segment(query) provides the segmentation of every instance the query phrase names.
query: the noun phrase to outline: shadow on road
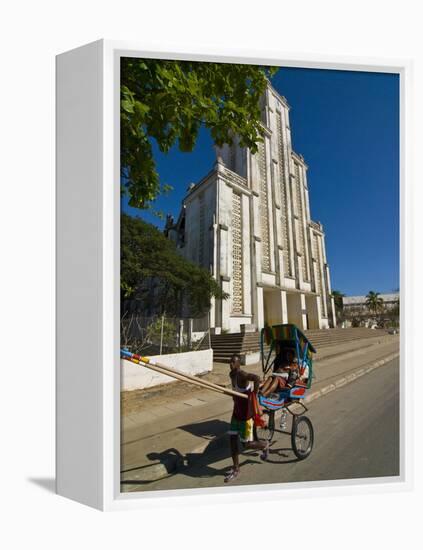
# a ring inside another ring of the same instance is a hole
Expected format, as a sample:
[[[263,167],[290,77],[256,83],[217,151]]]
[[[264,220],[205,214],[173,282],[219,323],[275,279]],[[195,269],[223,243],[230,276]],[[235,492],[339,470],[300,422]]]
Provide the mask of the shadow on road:
[[[223,478],[228,469],[228,464],[221,468],[215,465],[230,458],[229,438],[224,437],[230,424],[222,420],[212,419],[197,423],[187,424],[179,428],[197,437],[206,444],[200,451],[188,453],[184,456],[178,449],[170,448],[160,452],[154,452],[147,454],[147,458],[153,463],[165,465],[167,472],[166,478],[177,474],[193,478],[210,478],[218,476]],[[272,441],[267,463],[274,464],[286,464],[299,461],[292,454],[292,449],[284,447],[274,448],[276,441]],[[149,464],[141,466],[135,466],[122,471],[122,485],[131,485],[136,486],[153,484],[159,479],[140,479],[135,473],[149,467],[153,464]],[[254,450],[244,450],[240,446],[240,466],[251,464],[259,464],[263,461],[258,457],[260,453]]]
[[[282,447],[284,448],[271,448],[266,462],[272,464],[286,464],[298,462],[300,460],[296,457],[293,457],[292,448],[288,448]],[[278,460],[277,458],[281,458]]]
[[[228,431],[229,427],[229,423],[225,421],[217,419],[213,419],[191,424],[187,424],[179,427],[179,429],[183,430],[192,434],[198,437],[201,437],[207,439],[215,438],[224,434]]]

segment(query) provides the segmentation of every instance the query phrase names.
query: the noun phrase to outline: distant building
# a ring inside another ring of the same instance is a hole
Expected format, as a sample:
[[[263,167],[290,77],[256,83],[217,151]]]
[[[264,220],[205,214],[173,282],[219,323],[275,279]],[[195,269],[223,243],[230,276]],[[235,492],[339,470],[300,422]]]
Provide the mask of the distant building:
[[[343,299],[343,313],[346,320],[346,324],[349,326],[354,319],[359,320],[361,325],[369,326],[374,324],[374,312],[369,309],[366,304],[367,298],[366,296],[345,296]],[[391,293],[387,294],[379,294],[379,298],[383,299],[383,309],[380,313],[385,312],[389,317],[389,312],[398,307],[399,301],[399,293]]]
[[[353,312],[362,313],[371,313],[366,305],[367,297],[365,296],[344,296],[343,299],[343,307],[344,313],[349,313]],[[399,299],[399,293],[392,293],[388,294],[379,294],[379,298],[383,299],[383,306],[385,310],[392,309],[397,306]]]
[[[262,100],[262,120],[265,133],[257,153],[253,155],[249,149],[240,147],[236,138],[232,146],[227,145],[217,150],[217,161],[214,169],[195,185],[191,184],[177,220],[168,217],[165,230],[166,235],[176,243],[184,257],[209,270],[230,298],[223,301],[213,300],[210,314],[211,326],[232,332],[239,332],[242,325],[251,325],[260,330],[265,324],[294,323],[302,329],[335,327],[336,323],[327,259],[323,226],[311,219],[307,178],[307,166],[302,156],[292,151],[289,107],[286,100],[269,84]]]

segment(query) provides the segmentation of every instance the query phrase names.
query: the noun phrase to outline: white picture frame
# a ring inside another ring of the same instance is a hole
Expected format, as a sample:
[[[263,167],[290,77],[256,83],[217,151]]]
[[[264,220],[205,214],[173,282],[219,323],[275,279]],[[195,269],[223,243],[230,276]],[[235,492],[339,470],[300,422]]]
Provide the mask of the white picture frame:
[[[57,418],[57,494],[102,510],[160,506],[165,503],[195,505],[199,502],[243,501],[247,498],[278,499],[290,497],[353,493],[357,491],[378,492],[410,489],[412,482],[412,443],[411,438],[412,400],[404,397],[412,394],[411,353],[405,311],[410,311],[409,282],[410,273],[406,269],[410,259],[409,228],[403,221],[411,216],[409,180],[410,162],[408,145],[410,113],[410,83],[412,68],[409,60],[366,59],[270,52],[182,48],[153,51],[143,44],[101,40],[57,56],[57,368],[56,414]],[[297,67],[397,73],[400,78],[400,114],[401,264],[401,355],[400,362],[401,384],[401,433],[400,476],[396,478],[381,478],[341,481],[296,483],[155,492],[120,493],[120,386],[119,353],[119,221],[120,217],[119,114],[119,59],[123,56],[260,64]]]

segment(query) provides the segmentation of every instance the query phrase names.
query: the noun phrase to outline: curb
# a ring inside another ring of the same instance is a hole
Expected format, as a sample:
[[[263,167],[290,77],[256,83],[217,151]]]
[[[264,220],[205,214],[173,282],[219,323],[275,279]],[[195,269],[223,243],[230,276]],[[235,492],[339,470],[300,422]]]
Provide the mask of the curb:
[[[387,356],[383,359],[371,363],[367,366],[354,371],[348,375],[339,379],[333,383],[331,383],[323,388],[309,395],[305,400],[306,403],[309,403],[320,397],[325,395],[349,383],[350,383],[364,375],[367,374],[375,369],[380,367],[400,356],[400,352],[396,352]]]
[[[123,479],[123,484],[130,484],[131,480],[135,482],[150,482],[157,481],[166,477],[176,471],[179,467],[185,463],[191,465],[195,463],[195,459],[173,455],[168,456],[157,463],[143,467],[139,472],[131,476],[130,480]],[[309,395],[305,400],[307,404],[336,390],[348,384],[382,366],[400,356],[400,352],[396,352],[357,370],[329,384],[323,388]],[[193,455],[200,455],[211,445],[219,447],[226,438],[226,433],[209,440],[206,440],[186,454]],[[275,419],[280,417],[282,411],[277,411],[275,415]],[[121,472],[124,477],[129,472]]]
[[[121,472],[121,485],[130,484],[136,484],[140,482],[152,482],[166,477],[171,474],[183,465],[184,461],[183,457],[175,455],[170,455],[159,462],[139,468],[138,472],[131,474],[131,470],[128,470]]]

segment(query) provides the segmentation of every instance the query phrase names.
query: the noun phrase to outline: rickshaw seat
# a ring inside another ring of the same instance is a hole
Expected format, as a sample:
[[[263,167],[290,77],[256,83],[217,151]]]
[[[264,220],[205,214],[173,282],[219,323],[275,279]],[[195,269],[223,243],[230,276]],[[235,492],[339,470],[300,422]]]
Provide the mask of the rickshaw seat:
[[[288,401],[302,399],[305,397],[307,389],[306,384],[301,382],[297,384],[291,388],[282,389],[277,392],[278,398],[270,397],[271,396],[265,397],[259,394],[259,401],[260,405],[264,407],[272,410],[276,410],[282,407]]]

